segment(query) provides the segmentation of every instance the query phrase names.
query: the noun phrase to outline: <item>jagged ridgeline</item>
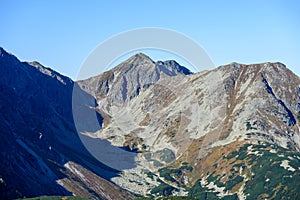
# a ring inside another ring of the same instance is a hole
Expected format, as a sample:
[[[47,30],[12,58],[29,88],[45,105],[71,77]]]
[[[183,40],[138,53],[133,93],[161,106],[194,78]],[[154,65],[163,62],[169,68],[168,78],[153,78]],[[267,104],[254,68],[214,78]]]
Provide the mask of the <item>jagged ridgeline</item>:
[[[213,70],[193,73],[175,61],[155,61],[140,52],[112,69],[94,77],[76,82],[36,62],[21,62],[15,57],[0,48],[0,67],[3,75],[0,81],[1,94],[0,103],[1,110],[0,115],[1,144],[0,197],[6,199],[51,195],[68,196],[74,195],[94,199],[125,199],[166,197],[176,199],[297,199],[300,195],[299,177],[300,165],[299,161],[300,79],[281,63],[267,63],[248,65],[233,63],[219,67]],[[82,144],[82,139],[90,141],[95,152],[91,151]],[[74,118],[74,109],[80,114]]]

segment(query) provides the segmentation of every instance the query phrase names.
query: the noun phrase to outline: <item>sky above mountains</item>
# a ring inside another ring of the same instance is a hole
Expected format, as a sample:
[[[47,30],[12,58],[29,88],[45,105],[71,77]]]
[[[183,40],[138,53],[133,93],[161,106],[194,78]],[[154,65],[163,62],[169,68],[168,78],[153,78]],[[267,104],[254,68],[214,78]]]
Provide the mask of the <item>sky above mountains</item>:
[[[300,61],[299,57],[300,47],[300,1],[293,0],[287,1],[272,0],[261,1],[257,0],[251,1],[186,1],[178,3],[171,1],[139,1],[135,0],[129,1],[73,1],[69,0],[63,1],[41,1],[33,0],[16,2],[0,0],[0,9],[1,29],[0,46],[11,52],[23,60],[31,61],[36,60],[47,66],[75,79],[82,63],[93,49],[102,42],[114,35],[132,29],[147,27],[159,27],[177,31],[195,40],[208,54],[216,66],[232,62],[249,63],[270,62],[279,61],[285,64],[297,74],[300,75]],[[146,52],[154,60],[176,59],[173,55]]]

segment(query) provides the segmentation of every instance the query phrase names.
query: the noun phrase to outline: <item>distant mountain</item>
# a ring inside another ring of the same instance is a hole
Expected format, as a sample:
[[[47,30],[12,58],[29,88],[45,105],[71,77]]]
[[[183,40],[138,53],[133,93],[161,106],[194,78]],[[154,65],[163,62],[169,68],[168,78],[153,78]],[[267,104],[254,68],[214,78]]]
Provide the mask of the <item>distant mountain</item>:
[[[299,155],[300,145],[299,135],[300,105],[300,79],[281,63],[267,63],[248,65],[233,63],[219,67],[213,70],[195,74],[185,73],[177,68],[175,62],[154,62],[146,56],[137,54],[111,70],[95,77],[79,82],[80,87],[95,97],[98,104],[97,108],[104,118],[104,127],[94,134],[103,139],[107,139],[116,146],[124,146],[133,151],[139,152],[137,159],[138,166],[134,169],[124,170],[121,177],[113,178],[114,182],[133,192],[157,195],[178,195],[195,194],[191,190],[200,181],[201,192],[206,193],[210,191],[215,197],[229,196],[243,199],[250,195],[251,199],[265,196],[270,197],[276,194],[275,187],[265,193],[256,193],[250,189],[250,184],[259,184],[257,179],[248,175],[252,170],[255,175],[254,164],[251,156],[245,156],[246,160],[226,159],[232,155],[239,155],[239,148],[248,155],[261,155],[258,147],[262,146],[261,151],[286,152],[281,155],[274,154],[270,159],[277,160],[274,164],[270,161],[268,165],[276,165],[276,170],[272,171],[272,167],[264,169],[270,174],[270,179],[277,169],[279,174],[291,174],[291,182],[296,181],[299,177],[299,160],[294,156]],[[282,179],[274,181],[271,185],[278,187],[278,191],[283,191],[287,180]],[[289,192],[294,195],[299,195],[295,188],[300,189],[298,184],[294,184]],[[255,161],[265,166],[267,156]],[[290,169],[295,169],[292,173],[287,172],[289,168],[282,163],[293,163]],[[225,186],[229,182],[233,182],[230,187]],[[230,170],[238,170],[238,174]],[[288,158],[284,156],[294,154]],[[221,170],[217,169],[221,164]]]
[[[0,143],[1,156],[0,185],[0,198],[29,197],[43,195],[76,195],[90,198],[113,199],[131,199],[137,196],[185,196],[198,199],[297,199],[300,194],[300,139],[299,127],[300,117],[300,79],[281,63],[266,63],[247,65],[236,63],[231,63],[212,70],[193,74],[175,61],[154,61],[144,54],[137,54],[112,69],[97,76],[75,82],[36,62],[23,63],[0,48],[0,67],[3,77],[0,81],[0,131],[2,139]]]

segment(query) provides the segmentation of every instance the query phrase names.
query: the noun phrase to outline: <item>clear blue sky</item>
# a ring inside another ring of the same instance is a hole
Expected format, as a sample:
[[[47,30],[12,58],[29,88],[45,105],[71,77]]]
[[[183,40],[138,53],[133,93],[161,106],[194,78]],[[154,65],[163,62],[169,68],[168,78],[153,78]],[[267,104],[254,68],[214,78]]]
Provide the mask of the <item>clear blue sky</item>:
[[[127,30],[144,27],[160,27],[178,31],[192,38],[202,46],[217,66],[235,61],[242,63],[254,63],[270,61],[281,61],[300,76],[300,1],[286,0],[279,1],[275,0],[227,1],[181,1],[177,4],[175,0],[153,1],[145,1],[139,0],[121,1],[70,1],[44,0],[12,1],[0,0],[0,46],[11,52],[21,59],[29,61],[36,60],[47,66],[75,79],[81,65],[90,52],[99,44],[113,35]],[[164,57],[153,59],[169,59]]]

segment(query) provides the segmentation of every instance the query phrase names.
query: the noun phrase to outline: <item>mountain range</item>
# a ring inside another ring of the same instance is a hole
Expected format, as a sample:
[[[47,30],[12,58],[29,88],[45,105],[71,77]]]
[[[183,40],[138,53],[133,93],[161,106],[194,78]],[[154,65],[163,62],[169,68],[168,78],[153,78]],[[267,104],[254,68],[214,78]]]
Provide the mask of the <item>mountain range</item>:
[[[299,127],[300,119],[300,78],[281,63],[242,64],[232,63],[210,70],[194,73],[174,61],[154,61],[146,55],[139,53],[102,74],[76,82],[36,62],[22,62],[0,47],[0,67],[2,75],[0,82],[0,129],[1,133],[0,148],[0,199],[10,199],[45,195],[78,196],[94,199],[132,199],[141,197],[178,196],[199,199],[296,199],[300,197],[300,139]]]

